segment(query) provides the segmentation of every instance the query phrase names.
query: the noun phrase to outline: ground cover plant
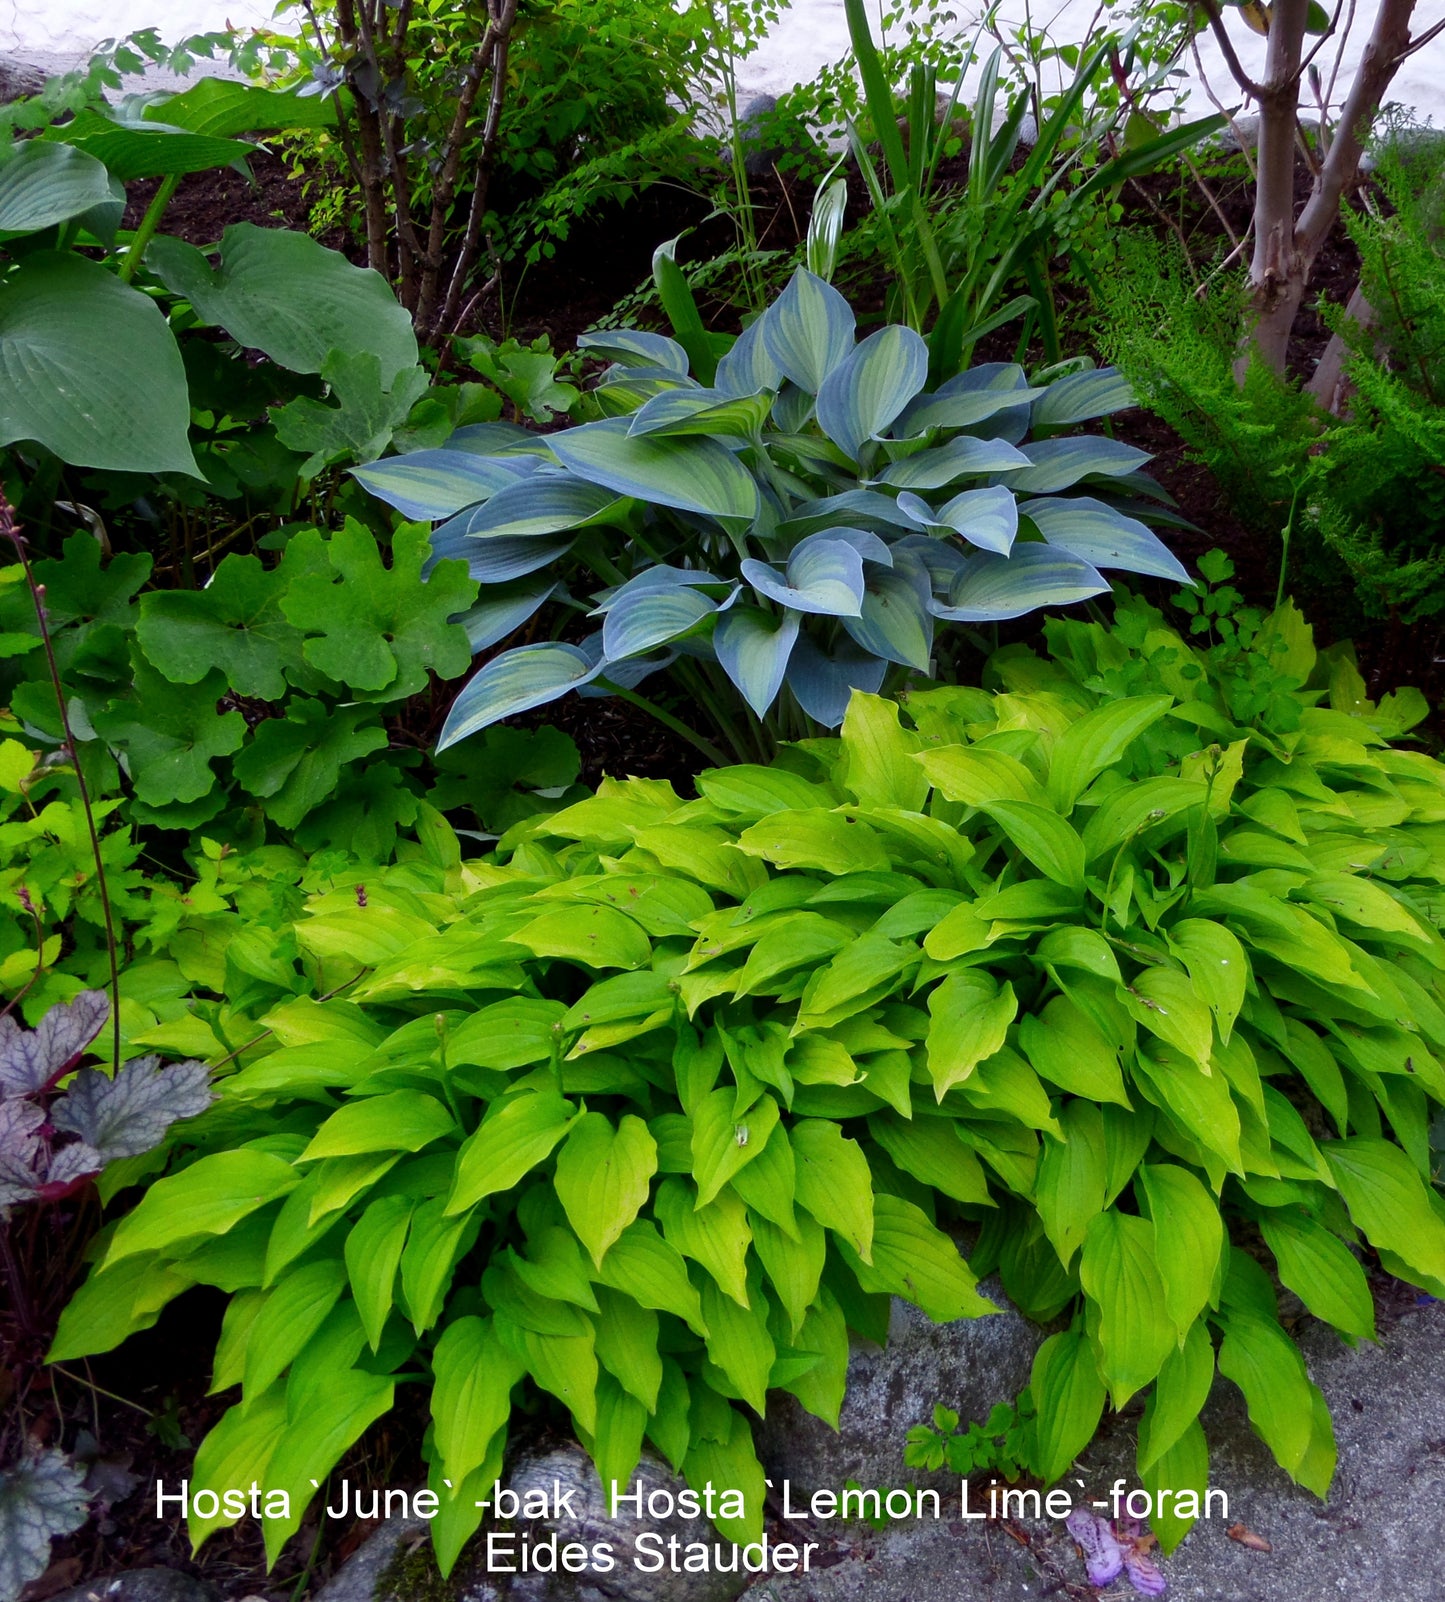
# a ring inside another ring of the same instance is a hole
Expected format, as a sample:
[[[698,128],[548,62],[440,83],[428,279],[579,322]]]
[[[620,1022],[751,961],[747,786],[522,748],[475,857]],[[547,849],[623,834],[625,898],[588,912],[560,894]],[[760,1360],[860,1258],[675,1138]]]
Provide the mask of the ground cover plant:
[[[745,1493],[718,1521],[727,1536],[757,1536],[762,1487],[748,1420],[780,1388],[836,1421],[851,1329],[881,1339],[891,1293],[942,1319],[987,1315],[974,1275],[997,1266],[1008,1295],[1032,1317],[1068,1320],[1039,1350],[1021,1451],[1042,1481],[1062,1476],[1109,1405],[1147,1395],[1138,1456],[1143,1485],[1203,1493],[1209,1454],[1197,1416],[1218,1372],[1243,1389],[1252,1422],[1290,1475],[1323,1496],[1335,1467],[1330,1417],[1278,1315],[1271,1273],[1351,1340],[1372,1334],[1361,1251],[1425,1290],[1445,1289],[1445,1220],[1429,1186],[1428,1122],[1445,1095],[1439,833],[1445,770],[1403,738],[1425,709],[1410,692],[1370,704],[1347,652],[1318,653],[1292,606],[1268,616],[1208,606],[1194,645],[1148,605],[1123,600],[1114,623],[1049,622],[1047,655],[1012,646],[994,656],[986,685],[853,696],[840,736],[784,747],[774,764],[705,771],[690,803],[661,781],[607,781],[594,798],[513,828],[491,857],[464,860],[442,831],[410,862],[323,887],[285,920],[292,939],[267,975],[192,991],[195,1024],[243,1044],[214,1079],[218,1106],[186,1126],[133,1206],[121,1206],[55,1339],[57,1359],[112,1348],[197,1281],[230,1293],[213,1382],[241,1397],[199,1449],[195,1480],[234,1473],[291,1492],[290,1516],[265,1523],[271,1558],[297,1526],[314,1478],[391,1405],[402,1381],[430,1385],[433,1538],[445,1569],[479,1519],[472,1490],[497,1474],[512,1412],[524,1396],[560,1406],[607,1478],[628,1476],[645,1439],[688,1476]],[[1154,1524],[1167,1551],[1191,1522],[1183,1500]],[[238,914],[217,909],[211,939],[223,949]],[[226,1519],[193,1518],[197,1540]]]

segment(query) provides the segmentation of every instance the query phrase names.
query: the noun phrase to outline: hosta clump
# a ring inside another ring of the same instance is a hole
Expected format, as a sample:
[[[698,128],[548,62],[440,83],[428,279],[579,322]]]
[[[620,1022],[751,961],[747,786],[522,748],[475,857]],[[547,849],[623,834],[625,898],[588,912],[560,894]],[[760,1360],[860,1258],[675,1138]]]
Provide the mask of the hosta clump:
[[[70,1002],[51,1007],[34,1030],[22,1028],[9,1013],[0,1018],[0,1210],[24,1201],[54,1201],[70,1194],[112,1161],[143,1155],[157,1146],[174,1120],[197,1116],[211,1104],[208,1070],[199,1061],[163,1066],[155,1056],[131,1060],[112,1077],[93,1068],[81,1068],[62,1094],[55,1091],[60,1080],[71,1074],[109,1018],[109,1001],[101,991],[82,991]]]
[[[590,586],[596,629],[577,643],[549,640],[508,649],[486,664],[455,700],[441,743],[578,689],[631,688],[650,672],[675,664],[679,686],[713,707],[740,697],[754,713],[799,731],[799,715],[836,728],[853,687],[877,692],[891,668],[931,674],[937,622],[989,623],[1105,593],[1104,568],[1185,579],[1183,569],[1141,520],[1159,489],[1139,473],[1147,453],[1102,435],[1069,435],[1073,426],[1133,404],[1128,388],[1112,369],[1078,371],[1032,386],[1017,363],[994,363],[963,371],[930,389],[927,346],[910,328],[890,325],[855,343],[855,316],[838,290],[801,268],[784,292],[718,361],[705,339],[693,351],[659,334],[623,330],[585,337],[584,347],[612,362],[595,393],[605,418],[540,438],[489,426],[460,431],[447,447],[385,459],[356,472],[368,489],[408,516],[438,519],[432,558],[464,557],[483,591],[470,631],[475,650],[501,643],[547,603],[564,598],[568,573]]]
[[[1227,642],[1201,650],[1135,603],[1112,626],[1055,621],[1046,658],[1016,647],[994,655],[988,688],[931,688],[895,701],[855,693],[838,737],[785,746],[775,764],[705,771],[690,802],[659,781],[606,782],[595,797],[515,827],[488,859],[443,850],[311,897],[293,926],[299,964],[193,1005],[221,1039],[250,1042],[216,1081],[220,1104],[173,1139],[169,1168],[120,1219],[59,1328],[57,1359],[112,1348],[194,1282],[231,1292],[213,1380],[236,1400],[200,1447],[191,1480],[285,1490],[290,1513],[265,1523],[273,1559],[338,1458],[390,1407],[400,1378],[428,1377],[435,1546],[452,1564],[502,1463],[513,1406],[562,1408],[607,1479],[627,1480],[646,1439],[690,1479],[745,1493],[724,1533],[756,1538],[764,1493],[749,1422],[779,1389],[836,1422],[845,1379],[849,1329],[883,1339],[889,1292],[944,1320],[988,1312],[974,1274],[996,1267],[1010,1298],[1035,1318],[1067,1320],[1042,1346],[1030,1380],[1029,1468],[1046,1483],[1063,1475],[1110,1403],[1145,1395],[1138,1461],[1143,1485],[1182,1494],[1152,1518],[1166,1549],[1181,1536],[1209,1469],[1199,1414],[1218,1371],[1242,1388],[1254,1425],[1293,1477],[1323,1495],[1335,1462],[1329,1414],[1278,1314],[1273,1276],[1352,1340],[1373,1333],[1364,1249],[1399,1277],[1445,1295],[1445,1219],[1428,1183],[1430,1112],[1445,1099],[1445,766],[1392,744],[1425,710],[1410,692],[1372,706],[1347,656],[1318,657],[1296,613],[1231,621]],[[978,1232],[969,1262],[957,1246],[961,1222]],[[192,1514],[197,1540],[225,1520]]]

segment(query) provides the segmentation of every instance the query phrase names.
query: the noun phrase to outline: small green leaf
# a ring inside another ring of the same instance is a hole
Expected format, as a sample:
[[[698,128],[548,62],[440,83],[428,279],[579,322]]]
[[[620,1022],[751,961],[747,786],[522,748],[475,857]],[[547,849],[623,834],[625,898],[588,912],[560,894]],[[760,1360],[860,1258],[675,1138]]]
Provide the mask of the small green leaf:
[[[449,1217],[465,1211],[490,1194],[509,1189],[549,1155],[571,1126],[576,1111],[572,1104],[554,1092],[532,1090],[493,1105],[483,1123],[461,1148],[446,1212]]]
[[[634,1220],[648,1196],[650,1181],[657,1168],[657,1146],[644,1121],[633,1114],[624,1115],[616,1127],[601,1113],[588,1113],[575,1120],[557,1160],[556,1190],[574,1230],[599,1266],[611,1246]]]

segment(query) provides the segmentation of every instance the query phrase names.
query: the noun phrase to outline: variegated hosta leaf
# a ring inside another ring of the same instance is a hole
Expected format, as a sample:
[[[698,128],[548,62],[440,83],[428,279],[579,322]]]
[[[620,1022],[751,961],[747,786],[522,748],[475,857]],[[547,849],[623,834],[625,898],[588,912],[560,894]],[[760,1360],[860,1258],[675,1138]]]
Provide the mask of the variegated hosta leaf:
[[[386,458],[350,472],[373,495],[401,512],[407,518],[432,521],[448,518],[465,508],[486,500],[505,486],[536,471],[540,463],[536,456],[482,457],[467,451],[442,447]]]
[[[543,537],[492,536],[484,540],[473,539],[463,530],[470,513],[463,513],[438,527],[431,536],[429,556],[422,570],[423,579],[428,577],[438,561],[457,558],[467,562],[470,576],[486,584],[498,584],[530,574],[547,565],[570,549],[576,536],[572,533]]]
[[[830,374],[852,350],[856,318],[846,299],[832,285],[800,267],[780,296],[759,319],[766,352],[783,374],[808,395],[815,397]]]
[[[622,329],[583,334],[576,341],[578,348],[631,368],[656,368],[679,377],[688,377],[689,369],[687,354],[681,345],[669,337],[653,332],[631,329]]]
[[[1042,607],[1069,605],[1109,591],[1109,584],[1091,564],[1068,552],[1046,545],[1034,543],[1016,545],[1008,558],[984,552],[972,559],[954,582],[947,606],[934,604],[935,616],[955,621],[974,622],[1001,621],[1021,616]]]
[[[603,656],[610,661],[644,655],[690,632],[705,619],[718,611],[720,605],[697,588],[685,583],[634,589],[630,585],[614,599],[607,612],[603,632]]]
[[[963,477],[975,477],[1027,468],[1032,459],[1004,440],[986,440],[962,434],[942,446],[922,451],[891,464],[880,475],[881,481],[901,490],[937,490]]]
[[[865,651],[847,639],[840,639],[830,652],[824,652],[805,633],[799,635],[789,659],[786,682],[804,712],[823,727],[836,728],[842,723],[852,692],[856,689],[872,694],[880,690],[888,665],[879,657]]]
[[[109,1016],[109,1000],[102,991],[90,990],[80,992],[72,1001],[51,1007],[33,1031],[20,1026],[12,1013],[0,1018],[0,1096],[24,1096],[46,1089],[68,1070],[100,1032]]]
[[[726,522],[750,523],[758,514],[760,500],[757,481],[725,447],[708,437],[659,438],[650,436],[630,437],[623,419],[609,419],[548,436],[548,443],[556,457],[578,477],[616,492],[660,505],[710,516]]]
[[[628,430],[630,435],[679,435],[702,434],[725,437],[754,438],[759,435],[774,402],[774,390],[761,390],[751,394],[734,396],[717,389],[689,389],[660,394],[647,401],[633,417]]]
[[[929,427],[971,428],[1008,409],[1028,405],[1045,391],[1028,386],[1022,367],[1015,363],[991,363],[968,369],[949,380],[932,393],[920,396],[907,408],[894,431],[897,436],[917,435]]]
[[[1007,556],[1012,548],[1018,527],[1019,511],[1014,495],[1001,485],[961,492],[935,511],[921,497],[906,491],[898,496],[898,507],[931,531],[940,534],[954,533],[981,549]]]
[[[625,499],[609,489],[554,470],[540,470],[503,486],[484,503],[455,520],[467,536],[478,538],[541,537],[582,528],[622,509]]]
[[[1137,404],[1130,384],[1116,368],[1108,367],[1072,374],[1049,384],[1034,403],[1031,421],[1035,429],[1069,426],[1123,410]]]
[[[88,1511],[83,1475],[59,1452],[51,1450],[24,1460],[0,1472],[0,1598],[14,1599],[49,1566],[52,1539],[75,1532],[84,1522]]]
[[[762,333],[762,319],[758,318],[742,331],[730,350],[719,361],[714,384],[719,392],[734,397],[748,396],[764,391],[778,391],[784,380],[784,374],[767,350]]]
[[[1150,458],[1150,453],[1104,436],[1081,436],[1042,441],[1025,446],[1022,453],[1029,465],[1009,471],[1004,483],[1015,493],[1046,495],[1069,488],[1090,475],[1121,477],[1140,469]]]
[[[450,710],[438,740],[439,751],[477,731],[507,717],[550,702],[594,678],[601,670],[600,664],[576,646],[560,642],[544,642],[507,651],[486,664],[462,690]]]
[[[139,1155],[154,1148],[174,1121],[199,1115],[213,1102],[206,1065],[195,1060],[163,1067],[158,1057],[148,1056],[125,1063],[113,1079],[94,1069],[82,1069],[64,1096],[54,1103],[49,1114],[56,1128],[75,1134],[98,1152],[104,1162]]]
[[[864,592],[863,558],[851,542],[821,532],[801,542],[790,555],[785,578],[765,562],[745,558],[741,565],[741,573],[757,592],[795,611],[834,616],[859,616]]]
[[[1068,551],[1099,568],[1112,568],[1169,579],[1186,585],[1192,583],[1186,569],[1144,524],[1094,497],[1035,498],[1018,507],[1017,514],[1030,519],[1049,544]]]
[[[843,618],[844,627],[858,645],[871,654],[927,673],[932,653],[933,629],[931,581],[927,568],[915,558],[899,552],[893,570],[871,567],[866,576],[866,586],[860,616]]]
[[[748,606],[737,606],[720,619],[713,636],[713,646],[720,664],[758,717],[764,716],[780,691],[799,632],[800,618],[796,611],[786,611],[779,617]]]
[[[876,437],[894,421],[927,381],[928,348],[917,332],[899,325],[888,325],[874,333],[858,345],[828,375],[817,395],[817,419],[825,434],[855,461],[864,443]]]

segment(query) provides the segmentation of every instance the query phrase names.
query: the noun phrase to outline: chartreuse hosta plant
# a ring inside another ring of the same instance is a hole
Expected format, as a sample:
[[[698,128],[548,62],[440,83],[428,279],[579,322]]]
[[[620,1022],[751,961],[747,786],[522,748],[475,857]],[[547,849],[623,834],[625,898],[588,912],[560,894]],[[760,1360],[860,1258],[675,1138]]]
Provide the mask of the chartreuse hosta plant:
[[[471,630],[475,649],[496,645],[563,591],[568,572],[595,586],[590,603],[571,603],[597,622],[580,642],[542,639],[494,656],[456,698],[441,743],[583,687],[629,689],[647,674],[669,664],[725,736],[734,693],[777,730],[839,725],[852,688],[878,691],[891,668],[931,674],[938,622],[989,623],[1106,593],[1105,568],[1186,579],[1182,568],[1140,519],[1139,495],[1160,492],[1138,473],[1147,453],[1104,436],[1069,434],[1074,425],[1133,403],[1114,370],[1080,371],[1034,386],[1015,363],[969,368],[930,390],[927,346],[910,328],[889,325],[858,342],[849,303],[824,280],[800,268],[785,291],[719,360],[700,325],[689,347],[655,333],[624,331],[587,336],[584,346],[612,362],[595,393],[607,417],[542,438],[465,430],[447,447],[390,458],[356,471],[365,486],[410,517],[443,519],[433,537],[433,557],[466,557],[491,623]]]
[[[171,1142],[169,1167],[114,1224],[56,1336],[58,1360],[112,1348],[195,1282],[230,1292],[213,1382],[233,1403],[197,1451],[192,1484],[268,1486],[290,1504],[264,1527],[273,1559],[331,1468],[409,1379],[430,1386],[433,1537],[445,1568],[477,1523],[519,1402],[564,1410],[607,1481],[628,1479],[647,1440],[691,1480],[743,1494],[723,1533],[757,1538],[764,1486],[749,1423],[780,1389],[836,1423],[852,1329],[884,1339],[890,1292],[943,1321],[989,1313],[974,1276],[995,1266],[1011,1299],[1037,1319],[1065,1318],[1034,1364],[1026,1459],[1043,1482],[1060,1478],[1110,1405],[1145,1397],[1138,1463],[1145,1487],[1202,1493],[1209,1459],[1198,1415],[1218,1372],[1242,1388],[1255,1426],[1290,1474],[1322,1496],[1335,1464],[1329,1414],[1278,1314],[1274,1276],[1351,1340],[1373,1333],[1364,1253],[1415,1284],[1445,1295],[1445,1217],[1427,1182],[1431,1109],[1445,1101],[1445,765],[1389,743],[1425,711],[1412,692],[1373,707],[1347,658],[1319,659],[1296,612],[1232,620],[1227,642],[1199,650],[1136,602],[1112,626],[1055,621],[1047,660],[1015,647],[993,657],[993,686],[852,697],[839,736],[782,747],[776,763],[704,771],[692,802],[657,780],[607,781],[595,797],[515,827],[490,857],[468,861],[444,849],[310,897],[291,929],[296,959],[195,1000],[196,1019],[243,1048],[215,1081],[220,1103]],[[1188,1495],[1153,1519],[1166,1548],[1188,1527]],[[970,1264],[955,1243],[960,1220],[981,1228]],[[225,1520],[192,1510],[198,1542]]]

